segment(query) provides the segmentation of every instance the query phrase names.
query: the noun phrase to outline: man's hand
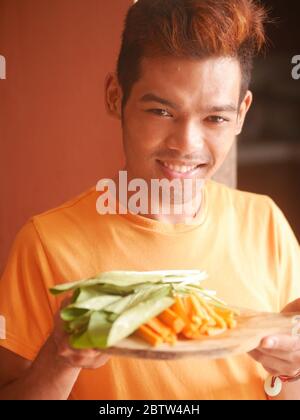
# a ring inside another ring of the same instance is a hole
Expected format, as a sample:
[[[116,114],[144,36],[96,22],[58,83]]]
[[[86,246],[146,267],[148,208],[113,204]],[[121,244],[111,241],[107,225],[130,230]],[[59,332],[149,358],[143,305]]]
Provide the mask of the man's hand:
[[[274,376],[296,376],[300,370],[300,334],[292,336],[292,325],[291,328],[291,335],[284,335],[270,336],[265,338],[261,341],[260,346],[249,354],[253,358],[258,362],[262,364],[266,371],[267,371]],[[298,299],[291,303],[283,309],[282,313],[290,313],[295,312],[300,314],[300,299]]]
[[[110,356],[104,354],[97,350],[92,349],[82,350],[76,350],[71,348],[69,344],[69,338],[67,334],[63,328],[63,323],[58,312],[55,317],[54,324],[54,329],[51,337],[55,345],[56,349],[56,353],[59,359],[64,363],[70,366],[78,368],[94,369],[98,368],[102,366],[109,360]],[[62,302],[62,307],[67,305],[69,303],[69,299],[67,299]]]
[[[63,328],[63,324],[58,312],[54,320],[54,328],[52,333],[44,344],[36,358],[33,362],[29,362],[17,355],[4,349],[0,349],[2,360],[1,358],[0,369],[2,372],[0,383],[0,399],[19,400],[66,400],[69,396],[77,380],[82,368],[93,369],[101,367],[108,361],[109,357],[96,350],[75,350],[69,347],[68,337]],[[63,305],[69,303],[64,300]]]

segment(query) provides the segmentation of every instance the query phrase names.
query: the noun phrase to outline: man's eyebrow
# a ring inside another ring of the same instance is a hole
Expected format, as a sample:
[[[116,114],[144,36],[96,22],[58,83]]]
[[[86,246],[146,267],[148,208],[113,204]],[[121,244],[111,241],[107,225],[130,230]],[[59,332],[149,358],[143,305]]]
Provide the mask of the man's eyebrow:
[[[205,110],[208,112],[232,112],[236,113],[238,110],[237,106],[233,104],[226,104],[222,105],[209,107]]]
[[[152,93],[147,93],[140,98],[140,102],[157,102],[163,105],[168,106],[178,111],[179,107],[179,106],[172,102],[164,98],[158,96]],[[223,104],[225,105],[213,106],[209,107],[204,111],[209,112],[227,112],[236,113],[238,110],[237,106],[233,104]]]
[[[163,105],[169,106],[170,107],[174,109],[178,109],[178,105],[166,99],[160,97],[152,93],[147,93],[140,98],[140,102],[157,102]]]

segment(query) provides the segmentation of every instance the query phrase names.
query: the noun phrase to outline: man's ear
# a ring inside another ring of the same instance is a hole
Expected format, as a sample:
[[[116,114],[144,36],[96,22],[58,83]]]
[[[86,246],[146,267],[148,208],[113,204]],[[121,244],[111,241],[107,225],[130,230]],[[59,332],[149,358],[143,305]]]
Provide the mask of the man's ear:
[[[246,115],[251,105],[253,100],[253,96],[251,91],[248,90],[240,106],[239,112],[238,115],[237,126],[236,131],[236,135],[238,135],[241,133],[244,123]]]
[[[118,119],[121,119],[122,109],[122,90],[118,82],[117,77],[115,73],[110,73],[106,76],[105,83],[105,92],[104,96],[105,100],[105,107],[108,113],[109,114]]]

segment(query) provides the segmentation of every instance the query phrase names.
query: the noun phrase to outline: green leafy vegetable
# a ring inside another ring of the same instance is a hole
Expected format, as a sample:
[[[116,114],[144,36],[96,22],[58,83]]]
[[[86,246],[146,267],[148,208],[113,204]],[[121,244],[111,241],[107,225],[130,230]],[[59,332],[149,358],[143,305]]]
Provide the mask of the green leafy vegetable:
[[[71,346],[78,349],[95,348],[103,349],[114,345],[134,332],[142,325],[168,308],[174,303],[174,292],[189,293],[193,290],[202,293],[201,282],[207,277],[205,273],[199,270],[164,270],[162,271],[119,271],[105,272],[91,278],[70,283],[62,284],[50,289],[51,293],[55,295],[72,291],[73,295],[70,304],[61,310],[61,317],[65,323],[65,329],[70,335],[70,342]],[[203,297],[212,298],[204,293]]]

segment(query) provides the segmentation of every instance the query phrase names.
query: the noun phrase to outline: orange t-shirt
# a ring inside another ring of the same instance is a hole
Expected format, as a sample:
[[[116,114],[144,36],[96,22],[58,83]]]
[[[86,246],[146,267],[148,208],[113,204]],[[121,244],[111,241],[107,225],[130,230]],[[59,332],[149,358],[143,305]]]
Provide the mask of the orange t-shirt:
[[[61,298],[53,297],[48,291],[49,287],[59,283],[90,277],[102,271],[125,270],[202,269],[210,275],[204,286],[217,291],[219,297],[231,304],[260,311],[280,311],[286,304],[300,296],[300,253],[298,243],[282,213],[268,197],[237,191],[209,180],[206,184],[202,211],[194,225],[180,224],[173,225],[134,215],[99,215],[96,211],[96,203],[99,193],[93,188],[76,198],[55,209],[34,217],[26,223],[17,236],[0,283],[0,314],[6,317],[7,338],[0,341],[0,345],[32,361],[52,330],[54,313],[58,310]],[[192,358],[175,361],[159,361],[112,357],[106,365],[96,370],[82,370],[70,396],[76,399],[265,399],[263,384],[266,374],[263,368],[247,355],[212,361]]]

